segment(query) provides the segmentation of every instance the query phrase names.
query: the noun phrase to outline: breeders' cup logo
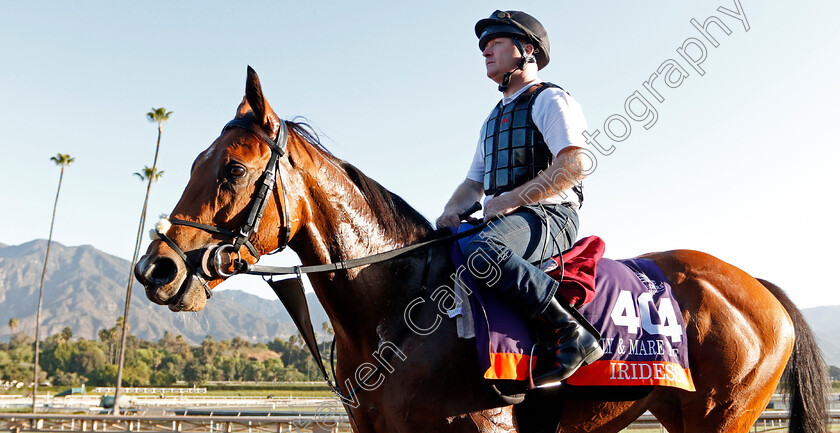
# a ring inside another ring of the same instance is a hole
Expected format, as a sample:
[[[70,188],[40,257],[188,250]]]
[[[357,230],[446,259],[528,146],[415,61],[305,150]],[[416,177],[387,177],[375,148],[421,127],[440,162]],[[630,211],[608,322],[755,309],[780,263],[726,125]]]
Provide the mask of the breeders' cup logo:
[[[640,272],[634,271],[635,274],[640,281],[644,284],[647,289],[649,293],[653,295],[661,292],[665,290],[665,286],[664,282],[655,283],[651,280],[645,274]]]

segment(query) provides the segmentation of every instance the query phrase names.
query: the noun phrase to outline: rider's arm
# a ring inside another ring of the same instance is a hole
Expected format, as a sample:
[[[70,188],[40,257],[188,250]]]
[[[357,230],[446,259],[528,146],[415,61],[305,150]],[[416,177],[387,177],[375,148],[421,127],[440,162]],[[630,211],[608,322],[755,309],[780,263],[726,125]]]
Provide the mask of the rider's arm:
[[[458,214],[464,212],[474,203],[482,198],[483,194],[483,183],[469,179],[465,179],[456,189],[452,196],[446,204],[442,215],[437,219],[436,224],[438,228],[449,227],[458,227],[460,220]]]
[[[506,194],[493,198],[485,203],[484,215],[486,220],[511,213],[520,206],[537,202],[565,191],[577,184],[585,177],[583,168],[584,158],[578,147],[566,147],[559,152],[550,166],[536,177]]]
[[[568,189],[580,182],[584,177],[585,156],[580,150],[588,146],[582,133],[587,127],[584,115],[579,103],[563,90],[549,87],[536,98],[532,119],[544,137],[549,148],[555,156],[550,166],[535,178],[508,193],[487,201],[484,210],[485,220],[510,213],[520,206],[533,203],[564,192],[568,194]]]

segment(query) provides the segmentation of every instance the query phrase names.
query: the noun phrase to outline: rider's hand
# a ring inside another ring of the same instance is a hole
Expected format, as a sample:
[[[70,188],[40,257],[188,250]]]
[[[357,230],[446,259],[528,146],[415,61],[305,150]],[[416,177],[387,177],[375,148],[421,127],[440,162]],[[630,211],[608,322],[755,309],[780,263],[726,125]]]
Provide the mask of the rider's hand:
[[[484,221],[487,222],[493,219],[507,215],[515,211],[520,205],[516,203],[510,203],[510,194],[506,194],[489,199],[485,204],[484,213]]]
[[[445,209],[443,213],[436,221],[436,227],[440,229],[441,228],[449,227],[456,228],[460,225],[461,221],[459,215],[459,213],[464,211],[462,210],[457,210]]]

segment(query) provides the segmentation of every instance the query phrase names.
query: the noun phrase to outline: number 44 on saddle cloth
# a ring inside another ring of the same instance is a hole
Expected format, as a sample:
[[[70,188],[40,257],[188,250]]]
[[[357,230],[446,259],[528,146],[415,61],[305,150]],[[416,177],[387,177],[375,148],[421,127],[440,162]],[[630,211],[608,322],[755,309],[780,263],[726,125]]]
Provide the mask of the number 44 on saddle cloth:
[[[685,337],[685,326],[669,284],[659,268],[651,261],[644,259],[613,260],[602,258],[597,262],[596,283],[596,296],[578,310],[602,333],[602,346],[606,352],[600,360],[581,368],[566,381],[570,384],[582,386],[589,385],[619,386],[624,385],[652,385],[671,386],[690,391],[695,390],[688,364],[688,349]]]
[[[605,354],[600,360],[579,369],[566,382],[577,386],[669,386],[691,391],[695,389],[688,366],[688,357],[684,323],[670,285],[654,262],[643,259],[614,260],[603,258],[604,245],[600,237],[590,236],[579,241],[561,257],[553,258],[559,264],[563,262],[565,273],[557,269],[547,272],[558,280],[563,274],[563,282],[558,297],[571,304],[578,305],[580,313],[601,333]],[[469,297],[473,318],[480,365],[486,379],[528,381],[530,368],[537,365],[536,355],[531,356],[535,337],[525,320],[491,292],[481,288],[467,271],[458,274],[461,281],[472,289]],[[464,266],[465,260],[455,246],[452,253],[456,267]]]

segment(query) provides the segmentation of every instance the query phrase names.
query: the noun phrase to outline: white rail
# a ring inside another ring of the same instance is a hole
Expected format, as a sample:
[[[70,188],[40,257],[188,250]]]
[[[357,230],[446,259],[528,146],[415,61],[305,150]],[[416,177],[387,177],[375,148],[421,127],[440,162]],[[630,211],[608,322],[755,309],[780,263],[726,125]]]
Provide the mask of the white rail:
[[[96,432],[100,433],[147,432],[158,432],[162,431],[183,432],[221,433],[242,432],[254,433],[267,432],[286,432],[341,433],[350,431],[347,415],[326,414],[311,416],[273,416],[251,417],[211,416],[146,416],[130,415],[114,416],[110,415],[38,414],[0,414],[0,431],[9,431],[14,433],[29,432]],[[762,414],[754,426],[753,431],[774,430],[787,424],[787,413],[779,411],[769,411]],[[659,424],[652,415],[643,415],[626,430],[633,430],[639,428],[657,428]],[[830,411],[830,421],[834,429],[840,426],[840,411]]]
[[[138,394],[158,394],[162,393],[171,394],[207,394],[207,388],[176,388],[154,387],[128,387],[122,389],[122,393],[127,394],[131,393]],[[96,387],[93,392],[100,394],[112,394],[116,391],[114,387]]]
[[[162,431],[219,433],[242,432],[254,433],[265,432],[292,432],[335,433],[349,431],[347,416],[328,415],[313,417],[279,416],[261,417],[181,416],[140,416],[31,414],[0,414],[0,431],[9,431],[14,433],[29,432],[95,432],[99,433],[134,432],[158,432]]]
[[[207,408],[211,407],[228,408],[271,409],[292,408],[304,406],[319,406],[337,399],[331,397],[306,397],[284,396],[280,395],[268,397],[252,396],[190,396],[167,395],[162,398],[158,396],[140,395],[126,395],[120,398],[131,407],[148,408]],[[70,395],[62,397],[39,395],[36,402],[39,408],[55,409],[60,408],[83,408],[99,406],[102,395]],[[0,395],[0,410],[31,407],[32,403],[31,397],[19,395]]]

